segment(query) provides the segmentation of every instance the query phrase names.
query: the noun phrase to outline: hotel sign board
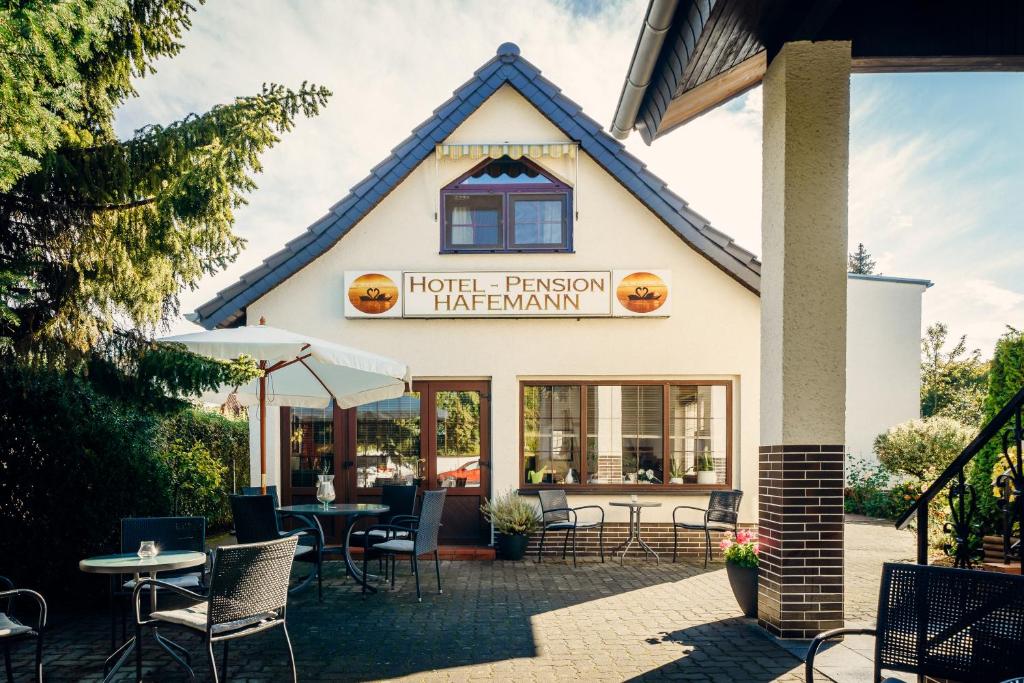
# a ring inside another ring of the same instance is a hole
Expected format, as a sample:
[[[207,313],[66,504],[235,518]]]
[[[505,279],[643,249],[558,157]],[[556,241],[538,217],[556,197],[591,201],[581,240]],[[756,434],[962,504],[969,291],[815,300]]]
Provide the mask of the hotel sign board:
[[[411,272],[362,270],[345,272],[345,316],[351,318],[422,318],[655,317],[667,317],[671,311],[671,272],[665,270]]]

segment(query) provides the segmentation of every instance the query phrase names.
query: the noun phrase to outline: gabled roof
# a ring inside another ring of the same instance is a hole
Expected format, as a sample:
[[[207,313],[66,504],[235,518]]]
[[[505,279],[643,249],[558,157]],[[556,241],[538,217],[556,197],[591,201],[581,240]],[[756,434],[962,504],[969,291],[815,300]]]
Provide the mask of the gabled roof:
[[[331,248],[397,186],[494,92],[508,83],[602,167],[692,247],[751,291],[759,294],[760,264],[752,253],[736,245],[732,239],[709,225],[707,220],[688,207],[687,202],[669,190],[665,182],[645,169],[645,165],[626,151],[623,145],[604,132],[599,124],[584,114],[579,105],[566,97],[530,63],[521,57],[518,46],[507,42],[498,48],[497,55],[477,70],[472,78],[454,92],[453,97],[440,106],[380,163],[322,218],[231,286],[197,309],[197,322],[207,328],[230,326],[243,323],[246,307]]]

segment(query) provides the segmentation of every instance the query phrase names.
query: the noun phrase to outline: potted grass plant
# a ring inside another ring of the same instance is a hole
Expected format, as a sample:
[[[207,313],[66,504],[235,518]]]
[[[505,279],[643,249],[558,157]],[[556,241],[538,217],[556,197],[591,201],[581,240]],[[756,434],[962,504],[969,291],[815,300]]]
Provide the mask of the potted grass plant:
[[[740,529],[734,538],[731,532],[726,533],[720,544],[726,563],[727,573],[733,593],[744,615],[748,617],[757,617],[759,545],[751,531]]]
[[[697,484],[717,484],[717,474],[715,470],[714,460],[709,449],[705,449],[698,458],[697,465]]]
[[[525,554],[529,538],[540,526],[540,520],[535,506],[511,490],[507,493],[488,500],[481,506],[481,510],[487,521],[493,524],[497,537],[497,549],[502,558],[509,560],[521,560]]]

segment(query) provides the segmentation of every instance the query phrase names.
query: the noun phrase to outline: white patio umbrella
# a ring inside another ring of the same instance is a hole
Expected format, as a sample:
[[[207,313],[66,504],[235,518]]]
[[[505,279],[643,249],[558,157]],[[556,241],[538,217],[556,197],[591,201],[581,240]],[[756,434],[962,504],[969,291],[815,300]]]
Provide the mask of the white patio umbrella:
[[[159,342],[180,343],[194,353],[221,360],[232,360],[245,356],[255,359],[261,371],[259,378],[234,390],[241,405],[259,404],[261,489],[266,491],[266,410],[268,383],[275,400],[283,405],[325,408],[332,399],[341,409],[401,396],[411,381],[409,367],[399,361],[313,337],[268,326],[262,318],[259,325],[212,330],[160,338]]]

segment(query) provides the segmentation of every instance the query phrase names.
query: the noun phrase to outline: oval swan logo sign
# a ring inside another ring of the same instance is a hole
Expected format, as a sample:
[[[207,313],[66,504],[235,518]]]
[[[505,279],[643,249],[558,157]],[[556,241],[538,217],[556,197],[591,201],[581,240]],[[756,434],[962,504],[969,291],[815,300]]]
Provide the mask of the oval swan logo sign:
[[[616,296],[620,304],[629,311],[640,314],[650,313],[660,308],[668,298],[668,288],[662,278],[650,272],[634,272],[621,280],[616,290]]]
[[[395,306],[399,298],[399,290],[397,284],[388,276],[376,273],[366,273],[353,280],[348,289],[348,298],[351,304],[360,312],[370,315],[378,315],[386,312]]]

